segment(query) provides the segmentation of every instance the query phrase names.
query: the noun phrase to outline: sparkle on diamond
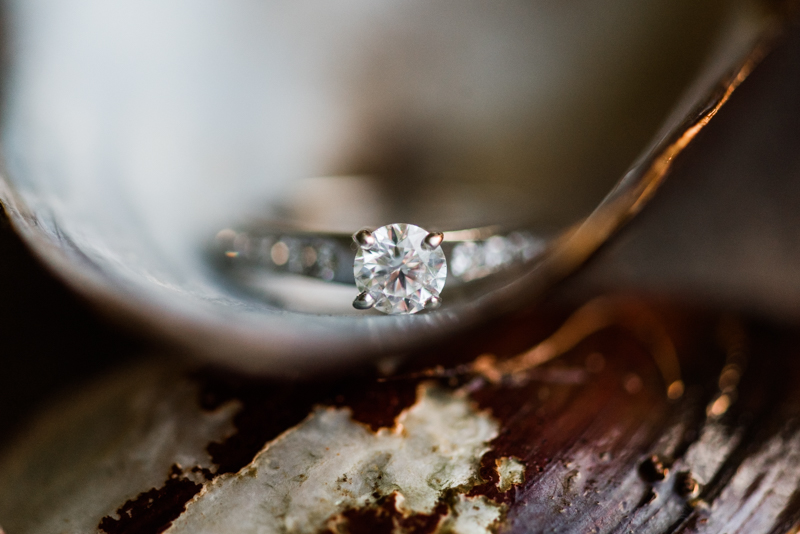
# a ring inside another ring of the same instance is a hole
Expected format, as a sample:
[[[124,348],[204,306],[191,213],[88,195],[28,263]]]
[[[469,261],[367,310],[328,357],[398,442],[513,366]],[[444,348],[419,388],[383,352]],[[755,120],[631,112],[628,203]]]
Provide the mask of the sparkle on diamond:
[[[367,250],[360,246],[353,265],[356,284],[359,290],[369,292],[376,301],[375,308],[387,314],[412,314],[423,310],[427,301],[433,296],[438,297],[444,286],[447,272],[445,256],[440,246],[432,250],[422,249],[422,241],[429,234],[426,230],[414,225],[400,223],[384,226],[372,232],[376,242]]]

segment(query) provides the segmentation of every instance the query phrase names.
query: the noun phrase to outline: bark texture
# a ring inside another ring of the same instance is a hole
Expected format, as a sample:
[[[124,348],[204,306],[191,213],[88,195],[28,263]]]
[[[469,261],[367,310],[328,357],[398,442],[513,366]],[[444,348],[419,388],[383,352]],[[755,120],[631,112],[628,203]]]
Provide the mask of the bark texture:
[[[90,396],[57,406],[7,453],[0,472],[0,516],[8,533],[85,532],[89,526],[107,534],[205,531],[248,532],[700,532],[783,533],[800,525],[800,415],[798,331],[729,315],[622,296],[607,296],[569,308],[551,305],[436,348],[384,376],[376,372],[329,380],[275,383],[212,371],[177,368],[154,362],[104,380]],[[435,356],[440,366],[425,365]]]

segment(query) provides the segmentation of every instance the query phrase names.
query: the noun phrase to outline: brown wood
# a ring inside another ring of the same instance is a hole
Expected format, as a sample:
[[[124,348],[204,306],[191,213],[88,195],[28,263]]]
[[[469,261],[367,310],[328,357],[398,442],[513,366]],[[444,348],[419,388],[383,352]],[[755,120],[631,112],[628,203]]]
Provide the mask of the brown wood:
[[[797,417],[800,411],[798,332],[726,315],[638,302],[629,298],[613,298],[603,312],[614,313],[624,306],[653,314],[635,333],[623,320],[576,340],[576,347],[542,366],[491,379],[455,356],[447,367],[428,370],[446,389],[467,389],[477,404],[500,422],[500,433],[481,460],[480,478],[468,495],[485,497],[506,506],[502,532],[788,532],[800,523],[800,466],[796,465],[800,435]],[[212,477],[242,470],[265,443],[304,419],[314,404],[350,407],[354,417],[374,430],[392,425],[395,417],[414,402],[417,383],[431,378],[419,364],[385,381],[369,376],[311,383],[272,383],[202,372],[196,376],[204,385],[198,402],[210,411],[233,398],[243,404],[234,421],[237,432],[223,441],[207,446],[219,468]],[[107,534],[158,532],[183,511],[180,501],[186,502],[201,489],[187,481],[180,485],[174,476],[129,503],[120,503],[119,518],[107,517],[100,526]],[[518,348],[550,336],[570,313],[552,307],[520,318],[502,328],[501,344],[474,337],[454,349],[458,354],[478,356],[491,346],[500,354],[497,367]],[[445,498],[433,515],[402,516],[390,496],[373,505],[343,513],[347,532],[390,532],[395,524],[417,532],[434,532],[449,506]],[[662,327],[679,353],[686,393],[676,400],[668,399],[663,375],[654,361],[646,340]],[[496,459],[513,456],[525,464],[525,483],[501,494],[497,489]]]

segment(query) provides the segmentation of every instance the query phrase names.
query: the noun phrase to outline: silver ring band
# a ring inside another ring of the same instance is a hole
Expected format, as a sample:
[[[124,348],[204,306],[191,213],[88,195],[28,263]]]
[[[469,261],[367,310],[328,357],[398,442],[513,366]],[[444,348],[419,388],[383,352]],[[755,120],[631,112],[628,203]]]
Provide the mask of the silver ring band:
[[[346,302],[361,311],[373,308],[387,314],[413,314],[420,311],[438,309],[442,303],[441,293],[447,281],[448,299],[471,298],[480,292],[480,286],[509,279],[515,270],[543,255],[546,241],[526,231],[503,232],[499,227],[486,227],[430,233],[412,224],[393,224],[378,228],[374,234],[367,229],[352,234],[299,231],[280,225],[259,224],[236,230],[227,228],[217,234],[213,251],[215,262],[237,285],[246,287],[280,308],[319,313],[347,313]],[[386,240],[390,233],[400,241]]]
[[[223,229],[216,235],[214,251],[218,261],[230,267],[241,265],[263,269],[270,272],[303,276],[342,284],[355,285],[353,265],[357,249],[351,234],[297,231],[279,224],[267,224],[240,229]],[[442,246],[448,259],[448,283],[465,283],[481,279],[514,266],[535,259],[544,249],[546,240],[522,229],[504,233],[500,227],[488,226],[479,228],[445,231]]]
[[[253,220],[241,226],[225,229],[217,233],[212,252],[214,262],[232,282],[257,294],[279,308],[322,313],[348,313],[373,307],[385,313],[404,314],[438,308],[442,301],[439,294],[447,284],[447,301],[469,299],[480,295],[483,287],[511,280],[519,267],[539,257],[546,248],[546,236],[528,230],[535,225],[520,223],[527,208],[520,196],[499,188],[453,187],[444,190],[396,188],[397,183],[363,175],[306,179],[298,182],[294,196],[266,211],[270,218]],[[359,225],[368,222],[386,222],[403,218],[412,223],[396,223],[359,230]],[[339,306],[332,312],[322,302],[347,303],[348,311]],[[334,297],[334,287],[338,287],[341,293]],[[427,230],[416,224],[420,220]]]

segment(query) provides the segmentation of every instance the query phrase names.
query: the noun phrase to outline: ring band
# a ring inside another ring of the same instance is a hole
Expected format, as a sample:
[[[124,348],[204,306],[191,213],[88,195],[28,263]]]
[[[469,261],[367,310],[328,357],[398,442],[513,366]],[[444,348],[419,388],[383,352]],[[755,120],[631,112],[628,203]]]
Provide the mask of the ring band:
[[[359,287],[360,291],[353,304],[358,309],[375,308],[385,313],[404,314],[437,308],[442,303],[438,293],[443,289],[426,283],[426,273],[432,268],[442,268],[421,265],[420,255],[427,258],[434,249],[440,251],[445,272],[440,277],[452,286],[466,285],[526,263],[541,255],[545,248],[546,240],[525,230],[504,231],[498,225],[430,233],[417,226],[402,223],[387,225],[376,230],[385,240],[390,233],[397,240],[404,240],[406,260],[399,259],[400,249],[397,242],[388,243],[382,250],[394,258],[386,261],[377,258],[378,265],[365,269],[363,260],[360,268],[363,273],[360,284],[356,272],[359,255],[377,257],[377,252],[363,252],[372,246],[373,233],[366,229],[351,234],[304,231],[279,222],[265,222],[238,229],[224,229],[216,235],[213,253],[218,263],[228,270],[244,268],[259,271],[265,275],[292,276]],[[371,282],[377,275],[386,277],[385,284]],[[424,238],[432,236],[434,240],[423,243]],[[388,264],[397,264],[397,269]]]

